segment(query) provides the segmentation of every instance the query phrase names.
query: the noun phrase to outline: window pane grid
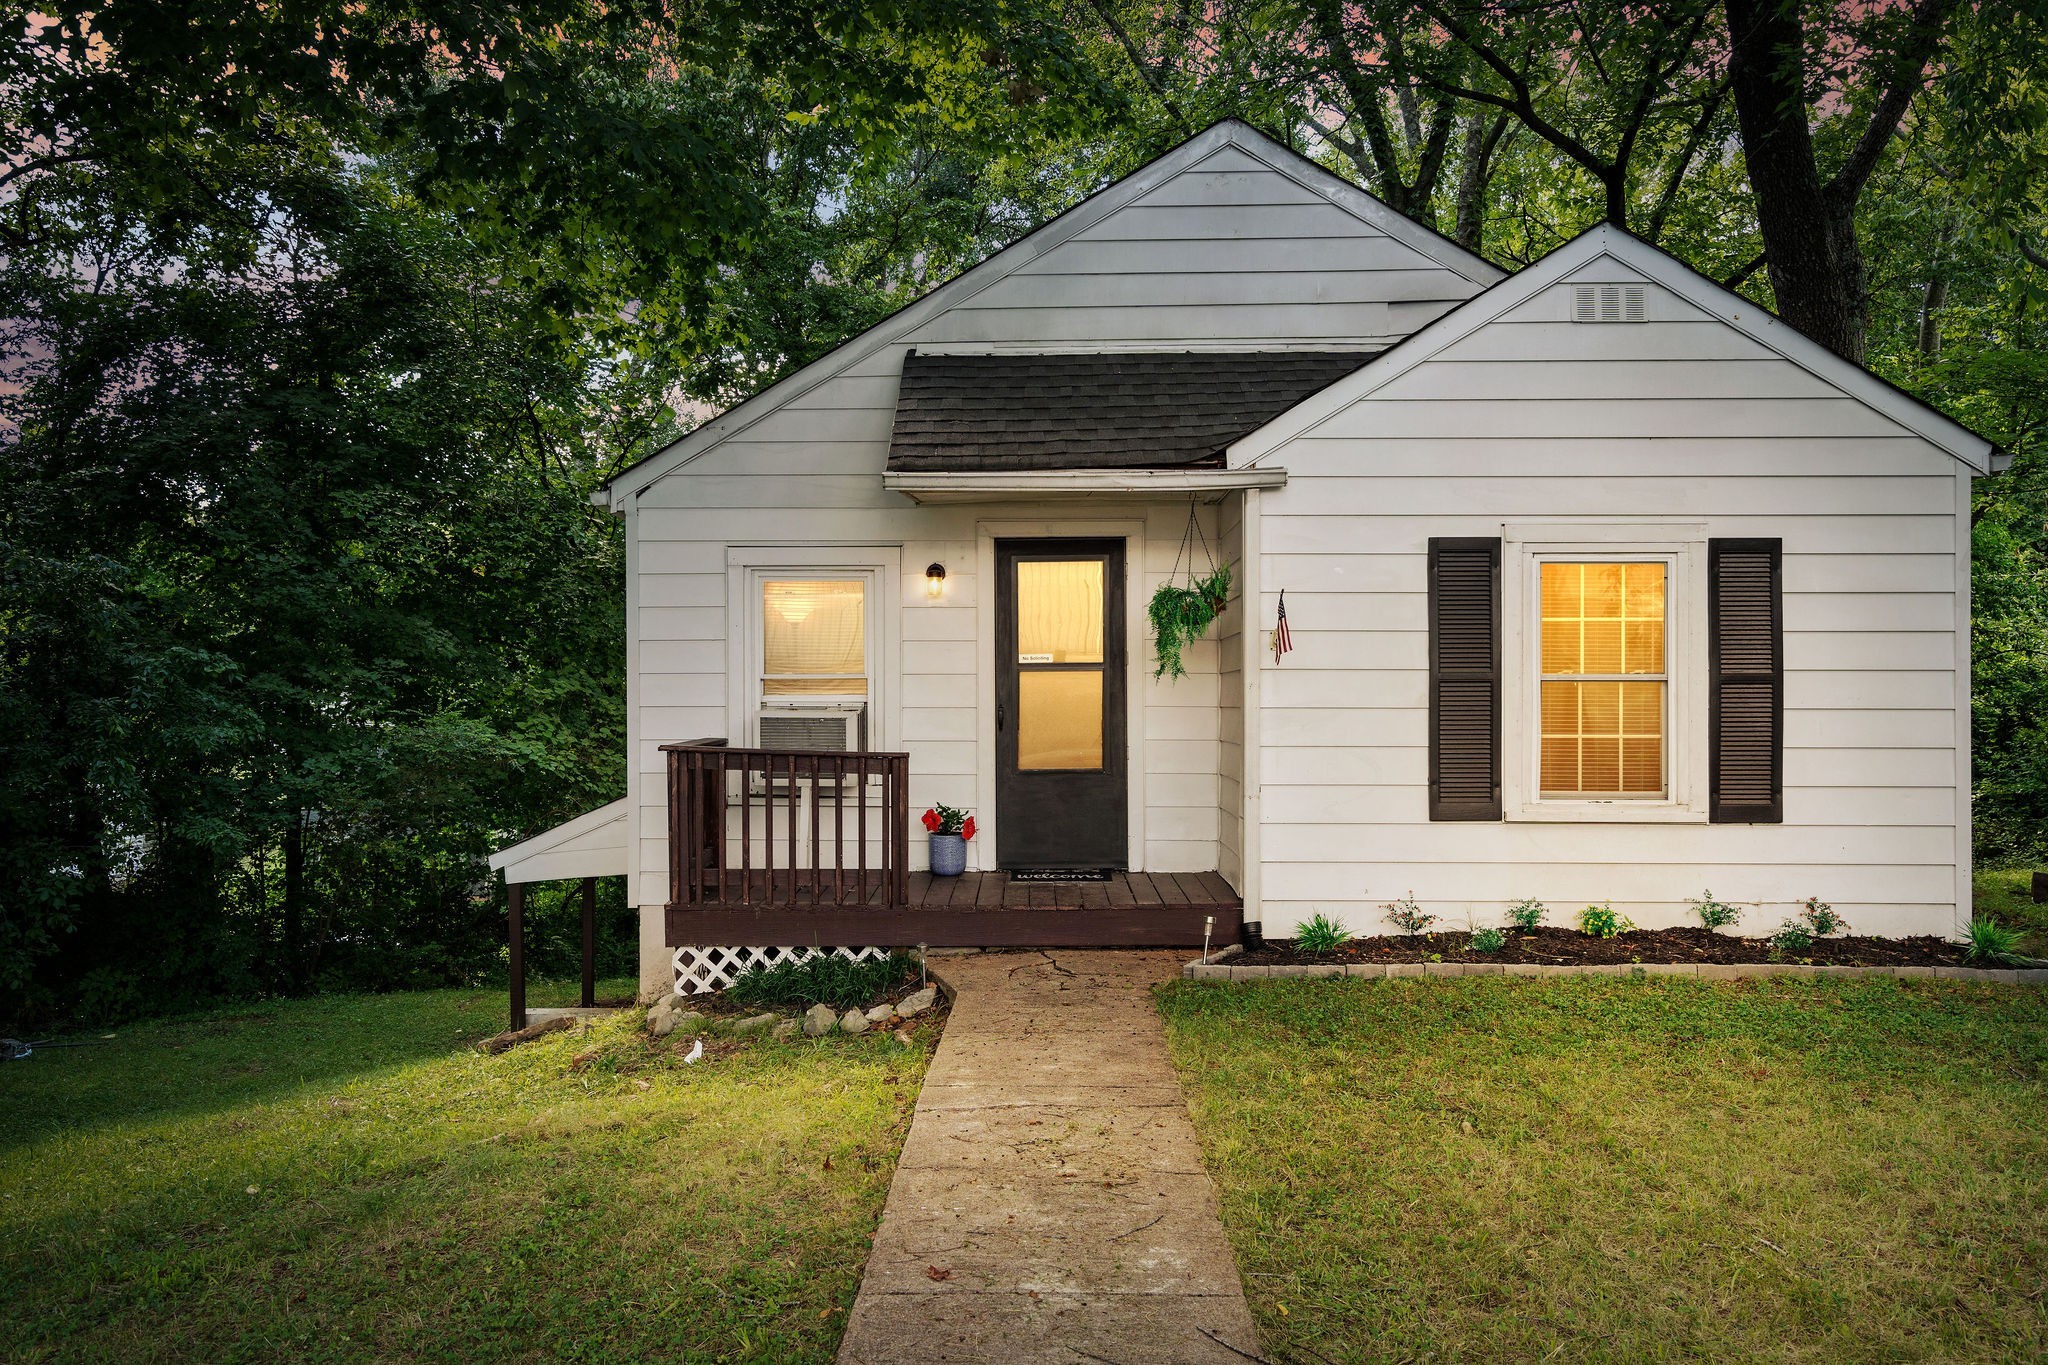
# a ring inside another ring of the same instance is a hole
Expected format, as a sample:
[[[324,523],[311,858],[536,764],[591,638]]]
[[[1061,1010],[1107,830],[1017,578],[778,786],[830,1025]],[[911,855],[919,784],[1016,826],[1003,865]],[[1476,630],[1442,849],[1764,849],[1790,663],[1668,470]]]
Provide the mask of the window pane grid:
[[[1655,797],[1665,794],[1664,747],[1668,688],[1666,669],[1666,565],[1662,563],[1543,563],[1540,568],[1539,787],[1542,797]]]

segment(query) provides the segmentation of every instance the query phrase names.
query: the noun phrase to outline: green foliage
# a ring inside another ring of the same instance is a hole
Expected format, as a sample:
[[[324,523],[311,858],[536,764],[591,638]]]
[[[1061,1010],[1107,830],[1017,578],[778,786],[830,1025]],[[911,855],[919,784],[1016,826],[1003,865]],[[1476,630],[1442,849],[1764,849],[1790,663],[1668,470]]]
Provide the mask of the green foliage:
[[[1707,930],[1717,930],[1737,924],[1742,914],[1738,907],[1717,901],[1708,889],[1701,899],[1689,902]]]
[[[1634,926],[1627,918],[1614,911],[1609,904],[1603,903],[1597,906],[1589,905],[1579,915],[1579,929],[1594,938],[1611,939],[1623,932],[1632,931]]]
[[[1800,955],[1810,951],[1815,941],[1815,936],[1810,926],[1801,920],[1792,920],[1785,923],[1769,940],[1771,959],[1775,961]]]
[[[1223,564],[1185,588],[1168,581],[1157,588],[1147,608],[1154,637],[1157,662],[1153,678],[1186,676],[1181,656],[1186,645],[1199,638],[1227,606],[1232,579],[1231,565]]]
[[[1410,892],[1402,898],[1382,906],[1386,918],[1405,935],[1412,937],[1423,934],[1439,920],[1438,916],[1424,912]]]
[[[803,1008],[822,1003],[841,1011],[867,1007],[882,995],[917,978],[917,965],[905,954],[895,953],[884,959],[857,962],[829,953],[763,968],[757,967],[736,978],[724,993],[732,1001],[750,1008],[786,1010]]]
[[[1809,952],[1818,939],[1847,930],[1847,922],[1827,903],[1816,897],[1809,897],[1794,918],[1785,922],[1770,940],[1771,954],[1774,960]]]
[[[1293,941],[1294,948],[1303,952],[1331,952],[1351,941],[1352,935],[1337,922],[1319,912],[1297,926]]]
[[[2013,965],[2021,960],[2020,950],[2024,936],[2021,931],[1984,916],[1974,914],[1964,930],[1965,956],[1968,960],[2005,966]]]
[[[1825,937],[1846,931],[1849,927],[1845,919],[1829,904],[1816,897],[1810,897],[1802,902],[1798,916],[1799,920],[1809,928],[1816,937]]]
[[[1541,925],[1547,914],[1547,909],[1541,901],[1531,898],[1525,898],[1514,905],[1507,911],[1507,918],[1510,924],[1524,932],[1533,931]]]
[[[1507,939],[1504,931],[1499,927],[1487,926],[1474,930],[1470,937],[1469,946],[1471,951],[1482,953],[1498,952],[1506,946]]]

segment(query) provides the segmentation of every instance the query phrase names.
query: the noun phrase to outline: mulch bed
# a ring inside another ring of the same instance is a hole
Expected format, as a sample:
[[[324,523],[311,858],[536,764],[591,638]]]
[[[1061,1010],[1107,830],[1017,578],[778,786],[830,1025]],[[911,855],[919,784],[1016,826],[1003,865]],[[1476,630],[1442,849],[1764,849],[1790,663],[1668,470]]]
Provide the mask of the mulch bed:
[[[1299,952],[1287,940],[1267,940],[1263,947],[1230,959],[1232,965],[1316,965],[1437,961],[1569,965],[1654,964],[1739,964],[1777,961],[1846,966],[1961,966],[1965,962],[1960,946],[1936,937],[1889,938],[1845,936],[1819,940],[1803,955],[1774,958],[1768,938],[1744,938],[1699,928],[1633,930],[1605,940],[1564,928],[1543,927],[1532,931],[1506,930],[1507,944],[1495,953],[1471,952],[1469,932],[1445,932],[1415,936],[1360,937],[1331,952]]]

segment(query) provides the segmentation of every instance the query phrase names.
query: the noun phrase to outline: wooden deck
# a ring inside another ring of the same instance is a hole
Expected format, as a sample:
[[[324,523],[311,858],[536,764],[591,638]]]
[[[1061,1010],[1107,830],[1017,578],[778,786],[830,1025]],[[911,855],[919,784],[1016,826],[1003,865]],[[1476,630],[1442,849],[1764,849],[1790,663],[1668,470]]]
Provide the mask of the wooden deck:
[[[883,905],[879,879],[861,888],[849,872],[836,886],[828,868],[814,893],[808,871],[773,873],[753,872],[744,893],[750,904],[736,904],[742,894],[738,872],[729,872],[724,904],[670,905],[665,916],[668,946],[726,945],[839,946],[1200,946],[1208,918],[1213,947],[1238,941],[1243,903],[1219,873],[1117,873],[1107,882],[1015,882],[1005,872],[972,872],[950,878],[910,873],[905,906]]]

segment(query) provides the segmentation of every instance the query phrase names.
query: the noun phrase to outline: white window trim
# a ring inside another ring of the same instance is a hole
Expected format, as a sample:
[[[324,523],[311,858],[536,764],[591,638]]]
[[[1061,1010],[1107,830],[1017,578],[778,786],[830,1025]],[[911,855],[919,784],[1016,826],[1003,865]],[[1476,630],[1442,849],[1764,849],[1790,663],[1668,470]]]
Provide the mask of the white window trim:
[[[1502,741],[1504,818],[1528,822],[1657,823],[1704,823],[1708,819],[1706,526],[1699,523],[1529,523],[1504,526]],[[1589,800],[1543,799],[1540,793],[1540,640],[1539,563],[1550,560],[1665,562],[1669,567],[1666,631],[1667,664],[1667,796],[1662,800],[1627,797]]]
[[[758,747],[757,717],[762,705],[763,640],[760,619],[763,581],[780,576],[862,580],[868,694],[868,749],[892,752],[901,733],[896,683],[900,646],[901,551],[898,547],[809,545],[805,546],[734,546],[727,549],[727,731],[741,747]]]

